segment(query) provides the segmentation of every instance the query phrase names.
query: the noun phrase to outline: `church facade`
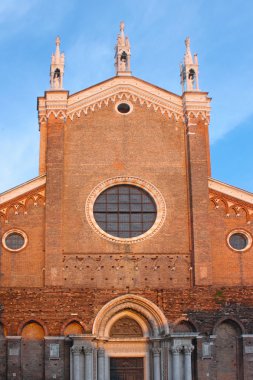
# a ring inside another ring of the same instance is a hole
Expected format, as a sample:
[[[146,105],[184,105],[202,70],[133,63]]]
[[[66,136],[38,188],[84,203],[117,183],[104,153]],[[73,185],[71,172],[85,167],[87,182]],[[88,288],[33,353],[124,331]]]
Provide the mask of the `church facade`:
[[[253,251],[252,243],[253,194],[215,180],[211,176],[208,129],[210,118],[210,99],[207,92],[199,90],[198,57],[191,54],[189,37],[185,40],[186,49],[180,72],[182,94],[178,95],[132,76],[130,44],[121,22],[115,50],[115,77],[73,94],[63,89],[65,55],[60,52],[60,39],[56,38],[56,49],[51,61],[50,88],[38,101],[40,140],[39,176],[0,195],[1,245],[0,265],[1,271],[0,296],[0,378],[22,380],[96,380],[248,380],[253,378]]]

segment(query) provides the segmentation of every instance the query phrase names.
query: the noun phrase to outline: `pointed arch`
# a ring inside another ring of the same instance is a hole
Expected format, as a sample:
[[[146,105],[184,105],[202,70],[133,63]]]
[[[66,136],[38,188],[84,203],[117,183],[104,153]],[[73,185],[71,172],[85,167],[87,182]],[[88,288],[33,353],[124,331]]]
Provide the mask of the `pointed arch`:
[[[80,334],[83,334],[85,331],[85,326],[83,322],[77,319],[68,319],[63,325],[61,329],[61,335],[69,335],[71,334],[66,334],[67,329],[72,326],[73,327],[73,331],[78,329],[78,325],[80,328]]]
[[[17,334],[19,336],[21,336],[24,328],[31,323],[35,323],[40,326],[41,326],[44,331],[44,335],[47,336],[48,334],[48,330],[44,322],[39,319],[28,319],[26,320],[21,322],[18,327]]]

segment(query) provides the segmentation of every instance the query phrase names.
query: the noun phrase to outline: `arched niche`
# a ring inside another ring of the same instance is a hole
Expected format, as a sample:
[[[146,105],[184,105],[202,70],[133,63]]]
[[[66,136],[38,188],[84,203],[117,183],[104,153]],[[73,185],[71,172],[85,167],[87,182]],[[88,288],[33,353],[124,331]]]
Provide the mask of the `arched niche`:
[[[71,321],[65,326],[63,330],[63,334],[64,336],[73,335],[79,335],[84,334],[84,329],[82,325],[77,321]]]
[[[22,339],[21,344],[22,368],[23,379],[44,380],[44,339],[45,333],[44,329],[41,324],[40,324],[35,321],[32,321],[25,324],[24,325],[21,332]]]
[[[235,321],[231,319],[225,319],[216,325],[215,330],[216,339],[215,340],[215,352],[217,367],[217,380],[222,380],[226,379],[233,380],[237,380],[243,378],[242,367],[241,365],[242,361],[242,343],[241,338],[242,330],[240,325]]]
[[[21,335],[22,337],[23,338],[27,340],[40,340],[44,339],[45,334],[44,329],[39,323],[33,321],[31,322],[24,325],[26,326],[23,327]]]
[[[196,328],[195,327],[190,321],[186,320],[180,320],[174,327],[173,332],[180,333],[187,333],[196,332]]]

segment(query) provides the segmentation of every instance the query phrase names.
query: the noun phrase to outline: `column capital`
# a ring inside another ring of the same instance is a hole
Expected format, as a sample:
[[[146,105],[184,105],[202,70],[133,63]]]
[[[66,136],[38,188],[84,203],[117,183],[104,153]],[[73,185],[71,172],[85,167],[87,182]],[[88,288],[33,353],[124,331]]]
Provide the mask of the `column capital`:
[[[72,347],[71,348],[71,352],[75,355],[79,355],[81,353],[82,349],[82,347],[78,346],[74,346]]]
[[[93,351],[91,347],[88,347],[84,348],[85,355],[91,355]]]
[[[155,356],[159,356],[161,352],[161,349],[157,347],[153,348],[152,349],[153,355]]]
[[[192,351],[194,350],[194,346],[192,345],[186,345],[188,346],[184,346],[184,353],[187,355],[191,355]]]
[[[172,354],[175,355],[179,355],[182,350],[182,346],[180,345],[175,345],[177,346],[172,346],[171,349]]]
[[[99,357],[104,357],[105,355],[105,349],[101,347],[97,349],[98,358]]]

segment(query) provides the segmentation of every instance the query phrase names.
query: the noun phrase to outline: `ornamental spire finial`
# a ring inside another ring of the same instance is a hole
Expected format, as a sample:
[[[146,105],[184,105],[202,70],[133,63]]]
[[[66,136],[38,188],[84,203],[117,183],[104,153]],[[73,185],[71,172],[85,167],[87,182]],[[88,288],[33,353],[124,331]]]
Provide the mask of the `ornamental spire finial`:
[[[124,30],[125,26],[124,21],[121,21],[120,24],[120,28],[121,36],[124,36]]]
[[[192,59],[192,55],[190,49],[190,37],[187,37],[185,40],[186,51],[184,57],[184,63],[187,64],[191,64],[193,63]]]
[[[60,38],[58,35],[55,42],[56,44],[55,54],[52,54],[50,70],[50,86],[52,90],[58,89],[63,89],[63,85],[64,65],[64,53],[60,53]]]
[[[190,48],[190,37],[186,37],[185,42],[186,50],[184,56],[184,60],[183,64],[180,65],[180,73],[182,89],[182,92],[187,91],[199,91],[198,78],[198,61],[197,54],[194,54],[194,58],[193,60]]]
[[[121,75],[131,75],[130,66],[130,45],[128,37],[125,37],[124,28],[125,30],[125,25],[123,21],[121,21],[120,26],[120,33],[117,38],[117,43],[115,47],[115,71],[116,75],[120,76]]]

